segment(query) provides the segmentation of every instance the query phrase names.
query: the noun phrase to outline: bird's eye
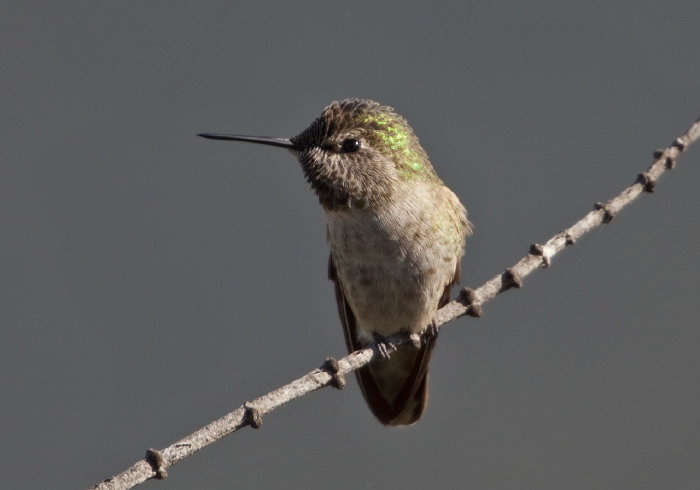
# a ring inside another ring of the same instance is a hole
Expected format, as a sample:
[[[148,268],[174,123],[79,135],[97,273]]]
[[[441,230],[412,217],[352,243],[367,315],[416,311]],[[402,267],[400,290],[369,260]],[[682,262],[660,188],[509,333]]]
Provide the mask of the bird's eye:
[[[361,145],[360,141],[352,138],[347,138],[342,143],[341,148],[344,153],[350,153],[358,151],[360,149]]]

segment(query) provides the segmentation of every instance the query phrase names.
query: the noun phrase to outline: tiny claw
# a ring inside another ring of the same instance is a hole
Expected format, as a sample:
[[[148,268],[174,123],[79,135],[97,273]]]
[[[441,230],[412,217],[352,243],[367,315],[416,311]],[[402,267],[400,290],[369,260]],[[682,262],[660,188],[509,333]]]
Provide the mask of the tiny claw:
[[[374,331],[373,337],[378,349],[380,356],[382,360],[388,360],[392,352],[396,351],[396,347],[388,342],[385,337],[375,332]]]
[[[430,324],[427,327],[424,333],[423,334],[424,338],[427,340],[437,337],[437,336],[439,332],[439,328],[436,323],[433,319]]]

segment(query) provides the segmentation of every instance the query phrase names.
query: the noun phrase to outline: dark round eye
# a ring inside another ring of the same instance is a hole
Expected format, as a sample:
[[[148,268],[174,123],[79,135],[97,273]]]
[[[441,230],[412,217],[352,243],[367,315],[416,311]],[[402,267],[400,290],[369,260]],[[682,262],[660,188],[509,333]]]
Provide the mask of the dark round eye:
[[[341,148],[343,152],[348,153],[356,152],[360,149],[361,145],[360,141],[352,138],[348,138],[343,141]]]

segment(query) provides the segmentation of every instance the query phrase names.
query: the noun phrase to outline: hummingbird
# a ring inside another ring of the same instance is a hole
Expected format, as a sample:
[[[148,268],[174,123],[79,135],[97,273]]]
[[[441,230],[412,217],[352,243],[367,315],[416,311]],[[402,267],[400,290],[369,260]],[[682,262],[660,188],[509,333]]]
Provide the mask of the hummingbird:
[[[241,141],[286,148],[295,156],[327,215],[327,238],[330,248],[328,274],[334,285],[338,309],[348,351],[353,352],[396,332],[419,333],[428,328],[419,346],[409,343],[357,370],[356,375],[369,408],[382,424],[390,426],[415,424],[425,410],[428,396],[428,365],[438,334],[432,319],[438,309],[449,302],[452,286],[460,280],[460,266],[466,238],[471,232],[466,210],[454,193],[442,183],[408,122],[391,108],[370,100],[347,99],[331,103],[302,133],[289,139],[212,133],[198,135],[209,139]]]

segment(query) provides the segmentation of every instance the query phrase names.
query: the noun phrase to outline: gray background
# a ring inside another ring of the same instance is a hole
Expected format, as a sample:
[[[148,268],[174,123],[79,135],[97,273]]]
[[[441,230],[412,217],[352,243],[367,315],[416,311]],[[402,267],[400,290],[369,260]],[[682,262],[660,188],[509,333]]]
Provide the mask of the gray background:
[[[617,2],[476,1],[460,2],[5,2],[0,22],[2,60],[0,298],[0,476],[3,488],[85,488],[127,468],[151,447],[161,448],[242,404],[317,367],[327,355],[343,356],[344,345],[326,268],[325,218],[292,156],[281,149],[202,140],[194,135],[205,130],[290,137],[305,128],[330,101],[350,97],[371,98],[392,106],[410,121],[443,180],[462,198],[476,227],[464,260],[464,285],[477,286],[521,258],[532,242],[542,242],[621,190],[650,165],[652,152],[682,133],[700,113],[700,2]],[[321,390],[268,416],[261,431],[243,430],[170,469],[170,479],[143,488],[368,488],[697,489],[700,485],[698,274],[700,151],[694,146],[660,182],[657,194],[644,196],[612,223],[554,259],[553,268],[528,277],[523,290],[507,293],[486,306],[484,319],[461,319],[443,330],[432,361],[430,407],[421,422],[407,429],[384,429],[372,418],[352,378],[346,391]]]

